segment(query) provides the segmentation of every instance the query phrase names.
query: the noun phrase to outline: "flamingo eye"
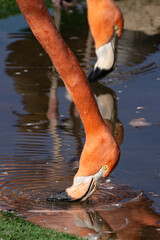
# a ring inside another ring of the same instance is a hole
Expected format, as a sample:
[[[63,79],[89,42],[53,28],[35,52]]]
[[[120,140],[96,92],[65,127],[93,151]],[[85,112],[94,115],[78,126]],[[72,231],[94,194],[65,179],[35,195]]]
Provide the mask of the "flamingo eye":
[[[116,24],[114,27],[115,32],[118,32],[119,30],[119,28]]]
[[[108,168],[108,166],[107,165],[103,165],[103,170],[107,170]]]

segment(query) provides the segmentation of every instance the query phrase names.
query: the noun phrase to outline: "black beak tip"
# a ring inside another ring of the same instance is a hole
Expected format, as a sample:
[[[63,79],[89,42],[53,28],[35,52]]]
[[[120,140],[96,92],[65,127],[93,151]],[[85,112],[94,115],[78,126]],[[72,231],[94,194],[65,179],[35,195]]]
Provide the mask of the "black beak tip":
[[[71,197],[67,194],[66,190],[65,190],[61,191],[61,192],[50,195],[47,199],[47,201],[57,202],[60,201],[73,201]]]
[[[112,68],[108,70],[104,69],[100,69],[98,66],[95,70],[92,70],[88,77],[88,80],[91,84],[91,82],[95,82],[100,80],[106,76],[107,75],[114,70],[114,67],[112,67]]]

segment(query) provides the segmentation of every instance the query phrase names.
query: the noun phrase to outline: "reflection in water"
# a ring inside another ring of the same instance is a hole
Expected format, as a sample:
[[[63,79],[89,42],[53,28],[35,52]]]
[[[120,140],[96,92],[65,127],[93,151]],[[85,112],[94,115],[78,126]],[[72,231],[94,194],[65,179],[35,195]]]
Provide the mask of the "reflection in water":
[[[139,239],[138,232],[143,229],[142,224],[156,226],[156,222],[159,218],[159,216],[155,214],[150,214],[148,208],[150,204],[142,200],[137,200],[139,201],[132,203],[128,202],[127,204],[122,207],[118,207],[113,205],[108,206],[108,210],[97,210],[92,207],[88,207],[87,209],[74,210],[72,214],[73,219],[74,223],[74,228],[78,228],[81,233],[80,235],[85,236],[95,236],[107,239]],[[139,215],[138,211],[133,211],[138,204]],[[153,231],[156,235],[156,228],[153,227]],[[71,230],[75,233],[77,231]]]
[[[117,105],[117,97],[114,91],[111,89],[99,83],[95,83],[97,84],[93,84],[92,87],[93,92],[95,95],[100,112],[107,126],[109,127],[113,134],[119,145],[122,143],[123,139],[123,128],[122,124],[118,118]]]
[[[152,202],[147,196],[132,188],[114,183],[114,178],[112,177],[102,184],[93,196],[87,202],[70,204],[66,203],[46,203],[46,197],[55,191],[61,190],[70,185],[78,166],[78,160],[83,147],[84,139],[84,131],[76,108],[66,91],[61,80],[57,75],[47,55],[32,35],[27,28],[16,34],[9,34],[10,43],[7,48],[8,54],[6,61],[6,74],[13,79],[14,89],[21,98],[21,107],[13,109],[12,113],[16,117],[16,121],[11,127],[16,130],[12,147],[1,151],[0,180],[1,184],[0,195],[0,207],[14,210],[22,213],[28,220],[45,227],[55,228],[61,231],[77,234],[93,239],[131,239],[158,239],[159,233],[156,221],[160,221],[160,217],[152,208]],[[106,78],[106,82],[92,84],[92,89],[96,98],[100,111],[106,123],[110,128],[120,145],[123,141],[123,127],[118,117],[116,92],[107,86],[110,83],[118,83],[130,80],[136,74],[151,72],[157,67],[155,62],[148,61],[148,57],[158,50],[159,35],[149,36],[143,33],[127,30],[124,34],[119,46],[119,59],[116,71]],[[61,18],[62,23],[73,14],[82,14],[83,18],[87,13],[82,11],[64,12],[60,18],[60,8],[57,12],[58,16],[57,26],[59,26],[64,37],[74,51],[86,73],[90,71],[96,59],[94,54],[93,41],[87,26],[80,22],[78,28],[73,23],[72,28],[59,23]],[[80,27],[84,30],[79,31]]]
[[[59,230],[59,231],[66,232],[85,237],[87,237],[90,239],[123,239],[127,240],[129,239],[133,240],[144,239],[159,239],[159,233],[157,230],[157,223],[160,219],[160,216],[156,213],[155,213],[151,207],[151,201],[140,193],[137,197],[133,198],[137,193],[130,189],[127,189],[126,187],[118,189],[120,186],[104,184],[100,187],[98,196],[100,197],[102,193],[101,188],[106,188],[115,187],[118,195],[118,190],[120,190],[123,195],[123,198],[128,198],[132,196],[132,200],[125,202],[127,203],[119,202],[121,203],[116,202],[112,203],[106,201],[102,202],[97,198],[85,203],[71,203],[73,204],[63,202],[59,203],[54,203],[46,205],[42,205],[42,199],[39,200],[38,205],[32,201],[30,203],[28,199],[28,208],[25,206],[23,206],[22,201],[16,202],[17,207],[19,204],[18,211],[20,212],[30,221],[41,226]]]

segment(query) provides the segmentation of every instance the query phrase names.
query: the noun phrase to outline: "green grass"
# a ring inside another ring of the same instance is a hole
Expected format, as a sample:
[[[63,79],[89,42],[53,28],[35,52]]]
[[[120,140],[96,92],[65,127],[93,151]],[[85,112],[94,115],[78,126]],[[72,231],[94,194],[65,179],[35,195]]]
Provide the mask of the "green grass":
[[[8,213],[0,211],[0,240],[50,240],[54,239],[59,240],[80,240],[80,238],[76,238],[74,235],[60,233],[55,230],[49,229],[44,229],[29,222],[21,218],[16,216],[12,213]]]

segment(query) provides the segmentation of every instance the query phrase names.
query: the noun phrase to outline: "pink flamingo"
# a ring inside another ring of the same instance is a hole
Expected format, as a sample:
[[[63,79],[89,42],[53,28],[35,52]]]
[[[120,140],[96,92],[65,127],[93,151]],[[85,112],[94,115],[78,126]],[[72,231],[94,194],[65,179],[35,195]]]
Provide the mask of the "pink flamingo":
[[[80,159],[79,169],[74,178],[73,185],[55,196],[50,195],[49,200],[53,200],[57,199],[62,200],[85,200],[96,190],[99,185],[111,172],[116,166],[119,160],[120,152],[119,148],[115,140],[110,131],[105,124],[98,109],[97,105],[91,90],[89,83],[76,58],[59,33],[49,12],[45,4],[44,0],[16,0],[33,33],[50,57],[57,71],[63,80],[65,85],[69,92],[78,110],[85,129],[86,137],[85,144]],[[118,35],[118,29],[121,29],[119,23],[112,19],[116,19],[115,14],[118,11],[117,8],[112,0],[88,0],[89,9],[88,10],[89,18],[91,29],[96,40],[96,45],[98,49],[104,47],[100,45],[103,44],[105,49],[106,39],[100,43],[97,29],[91,24],[96,24],[96,20],[103,23],[103,19],[98,19],[98,15],[100,14],[100,9],[97,8],[97,14],[94,8],[95,18],[91,15],[91,9],[95,7],[95,4],[102,7],[106,6],[106,14],[110,15],[106,19],[107,26],[105,30],[109,35],[108,40],[114,34],[115,28],[115,24],[118,26],[116,30]],[[107,4],[99,4],[99,2],[105,2]],[[110,50],[114,52],[113,45]],[[111,8],[111,12],[107,11]],[[98,59],[98,66],[100,60]],[[119,20],[119,15],[117,13],[118,18]],[[106,34],[102,34],[103,37]],[[112,44],[111,39],[110,44]]]

